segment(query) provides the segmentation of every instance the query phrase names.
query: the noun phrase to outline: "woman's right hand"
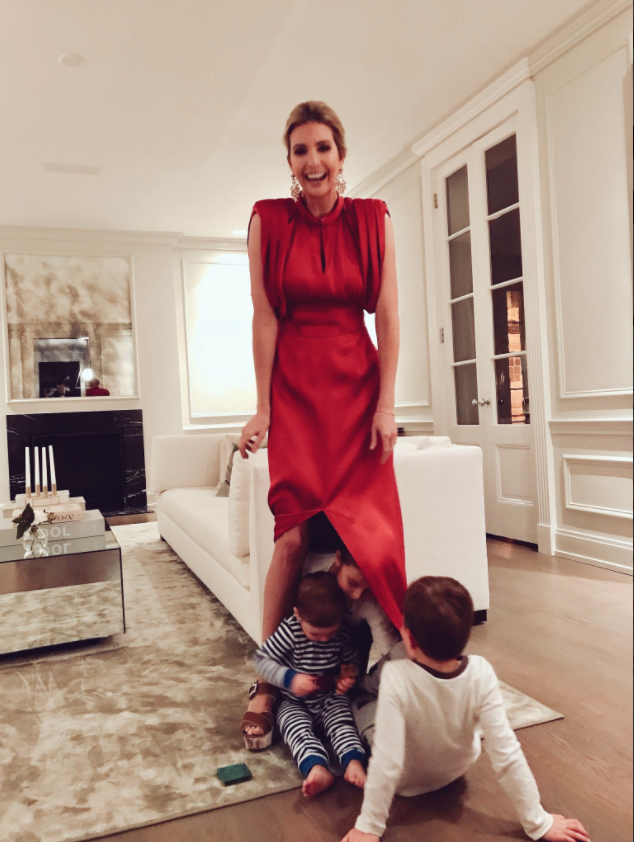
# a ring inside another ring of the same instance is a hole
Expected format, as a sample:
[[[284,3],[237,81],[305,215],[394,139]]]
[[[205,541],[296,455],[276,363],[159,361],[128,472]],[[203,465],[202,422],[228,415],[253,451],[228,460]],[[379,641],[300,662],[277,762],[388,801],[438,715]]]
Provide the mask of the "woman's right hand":
[[[243,458],[248,460],[248,453],[257,451],[268,431],[270,424],[270,414],[258,411],[247,423],[244,427],[238,444],[238,448]]]

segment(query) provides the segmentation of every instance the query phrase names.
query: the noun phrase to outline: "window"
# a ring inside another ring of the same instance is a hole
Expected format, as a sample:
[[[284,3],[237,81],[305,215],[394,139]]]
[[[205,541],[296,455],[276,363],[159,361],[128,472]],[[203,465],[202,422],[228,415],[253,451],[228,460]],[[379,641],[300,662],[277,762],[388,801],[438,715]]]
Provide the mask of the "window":
[[[254,413],[256,405],[256,389],[252,350],[252,305],[247,252],[227,251],[206,252],[204,260],[183,259],[183,272],[190,417],[194,419],[215,416],[242,416]]]

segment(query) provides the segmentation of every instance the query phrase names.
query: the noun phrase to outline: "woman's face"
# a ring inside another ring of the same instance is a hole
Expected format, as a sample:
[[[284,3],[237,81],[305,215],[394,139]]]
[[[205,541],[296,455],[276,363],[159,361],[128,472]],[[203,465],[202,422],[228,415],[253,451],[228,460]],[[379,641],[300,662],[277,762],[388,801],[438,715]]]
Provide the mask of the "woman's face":
[[[290,137],[290,147],[289,162],[292,172],[298,180],[305,198],[324,199],[336,192],[335,183],[343,164],[331,130],[327,125],[319,123],[308,123],[294,129]]]

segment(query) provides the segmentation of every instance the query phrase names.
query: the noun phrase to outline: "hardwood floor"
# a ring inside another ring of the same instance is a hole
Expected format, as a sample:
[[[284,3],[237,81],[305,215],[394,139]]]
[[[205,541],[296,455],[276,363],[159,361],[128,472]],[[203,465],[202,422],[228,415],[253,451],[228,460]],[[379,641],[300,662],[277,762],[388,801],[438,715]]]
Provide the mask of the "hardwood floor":
[[[594,842],[632,842],[632,578],[567,560],[546,558],[523,546],[493,541],[489,543],[492,601],[488,624],[475,628],[470,651],[486,656],[494,665],[501,679],[565,714],[565,720],[518,732],[527,756],[538,781],[546,810],[577,816],[587,825]],[[109,842],[336,842],[354,825],[361,804],[362,794],[340,781],[333,790],[310,802],[294,791],[150,827],[109,836]],[[486,842],[526,839],[509,804],[494,778],[485,756],[466,778],[439,793],[412,799],[396,798],[384,842]]]

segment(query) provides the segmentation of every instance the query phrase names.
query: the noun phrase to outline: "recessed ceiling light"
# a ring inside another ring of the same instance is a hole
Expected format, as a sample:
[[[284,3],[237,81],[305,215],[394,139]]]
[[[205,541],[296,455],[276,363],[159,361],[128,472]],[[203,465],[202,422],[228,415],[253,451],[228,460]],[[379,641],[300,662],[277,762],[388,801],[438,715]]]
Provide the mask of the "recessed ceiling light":
[[[82,66],[86,64],[86,60],[83,56],[76,54],[68,53],[70,54],[63,54],[58,57],[58,61],[65,66],[70,67],[78,67]]]
[[[232,236],[239,237],[246,237],[248,233],[246,229],[234,229],[232,232]]]

